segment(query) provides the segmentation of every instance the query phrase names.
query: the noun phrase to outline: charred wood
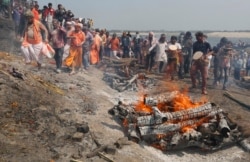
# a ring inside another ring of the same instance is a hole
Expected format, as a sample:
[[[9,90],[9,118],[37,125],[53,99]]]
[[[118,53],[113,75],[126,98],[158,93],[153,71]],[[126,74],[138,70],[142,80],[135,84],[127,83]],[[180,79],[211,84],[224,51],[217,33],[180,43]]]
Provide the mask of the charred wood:
[[[207,103],[207,104],[201,106],[197,108],[190,109],[181,111],[173,112],[162,113],[160,114],[157,111],[156,114],[146,116],[141,116],[137,118],[137,122],[138,126],[143,126],[150,125],[161,124],[167,121],[170,122],[176,121],[180,121],[192,119],[197,118],[208,116],[211,117],[222,111],[222,109],[217,109],[219,108],[212,107],[211,103]],[[158,116],[157,114],[158,113]]]
[[[186,121],[180,122],[175,124],[171,123],[166,123],[159,125],[147,126],[143,126],[139,127],[140,132],[141,136],[153,134],[165,134],[171,132],[180,131],[181,128],[185,126],[188,126],[193,125],[199,121],[197,120],[188,120]]]

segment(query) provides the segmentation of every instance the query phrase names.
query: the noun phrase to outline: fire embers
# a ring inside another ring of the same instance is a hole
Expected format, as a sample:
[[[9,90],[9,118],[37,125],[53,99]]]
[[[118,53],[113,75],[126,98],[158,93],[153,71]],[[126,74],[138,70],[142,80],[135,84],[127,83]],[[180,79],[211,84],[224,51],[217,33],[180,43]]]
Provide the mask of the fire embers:
[[[124,128],[125,132],[129,138],[137,142],[144,141],[151,145],[164,151],[196,146],[206,150],[216,150],[221,148],[224,146],[233,144],[242,139],[241,134],[238,130],[237,125],[230,120],[220,108],[213,103],[207,102],[192,102],[190,98],[182,96],[179,91],[175,91],[150,97],[145,95],[144,101],[134,105],[124,105],[120,103],[109,110],[109,113],[116,117],[119,117],[123,122],[121,123]],[[179,97],[182,98],[181,102],[187,102],[190,107],[186,107],[176,103],[180,101]]]

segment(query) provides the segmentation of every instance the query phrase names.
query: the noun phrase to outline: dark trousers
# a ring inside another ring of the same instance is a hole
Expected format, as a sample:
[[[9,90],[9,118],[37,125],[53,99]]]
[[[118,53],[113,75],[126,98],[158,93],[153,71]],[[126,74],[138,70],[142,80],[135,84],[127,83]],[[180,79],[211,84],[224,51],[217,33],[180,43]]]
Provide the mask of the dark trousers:
[[[125,58],[129,58],[130,57],[129,54],[129,48],[130,47],[127,46],[123,47],[123,56],[121,57]]]
[[[183,58],[183,65],[184,73],[187,74],[189,73],[191,61],[191,55],[187,54],[189,55],[184,55]]]
[[[104,53],[104,46],[102,44],[100,47],[99,55],[99,59],[102,60]]]
[[[219,78],[219,66],[215,64],[214,65],[213,71],[214,79],[214,84],[215,84],[220,81]]]
[[[89,69],[88,68],[90,64],[89,60],[90,56],[90,52],[88,51],[84,51],[82,57],[82,63],[85,69]]]
[[[224,76],[223,87],[226,87],[226,85],[228,81],[229,71],[229,67],[220,67],[219,69],[220,75],[218,79],[219,79],[219,82]]]
[[[145,67],[146,65],[146,70],[151,71],[153,66],[154,66],[155,61],[154,58],[156,53],[154,52],[152,52],[147,55],[146,56],[146,62]]]
[[[236,80],[240,80],[240,76],[241,68],[234,68],[234,77]]]
[[[178,75],[179,79],[183,79],[184,63],[183,59],[184,61],[184,57],[182,55],[180,56],[179,57],[180,62],[179,60],[178,73]]]
[[[249,75],[250,67],[250,66],[246,68],[246,76],[249,76],[250,74]]]
[[[143,63],[143,59],[142,61],[143,58],[142,56],[141,49],[140,48],[135,48],[134,51],[134,56],[138,61],[139,64],[142,64]]]
[[[183,65],[184,73],[187,74],[189,73],[191,64],[192,49],[193,48],[189,48],[185,47],[182,51],[183,51]]]
[[[64,51],[64,47],[60,48],[54,48],[55,52],[54,58],[56,62],[56,68],[59,69],[62,67],[62,60]]]

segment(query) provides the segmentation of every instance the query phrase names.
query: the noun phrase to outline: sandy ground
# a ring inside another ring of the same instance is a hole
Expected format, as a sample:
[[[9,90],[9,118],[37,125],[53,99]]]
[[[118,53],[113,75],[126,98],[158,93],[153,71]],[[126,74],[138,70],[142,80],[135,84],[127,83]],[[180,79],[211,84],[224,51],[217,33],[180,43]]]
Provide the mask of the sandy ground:
[[[218,37],[222,38],[220,37],[236,38],[250,38],[250,32],[211,32],[207,34],[209,38],[210,37]]]

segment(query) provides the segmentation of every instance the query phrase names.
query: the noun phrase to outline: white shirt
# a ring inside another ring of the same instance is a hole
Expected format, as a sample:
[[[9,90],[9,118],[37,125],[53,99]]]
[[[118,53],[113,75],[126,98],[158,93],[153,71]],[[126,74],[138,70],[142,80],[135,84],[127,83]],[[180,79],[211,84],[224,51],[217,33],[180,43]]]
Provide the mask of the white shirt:
[[[167,49],[168,50],[170,45],[174,45],[177,47],[177,50],[181,50],[182,48],[179,42],[178,44],[177,42],[174,44],[173,44],[170,42],[169,44],[168,42]]]
[[[167,60],[167,55],[165,51],[166,49],[167,51],[167,43],[165,42],[163,43],[157,43],[156,48],[156,52],[155,61],[162,61],[166,62]]]

